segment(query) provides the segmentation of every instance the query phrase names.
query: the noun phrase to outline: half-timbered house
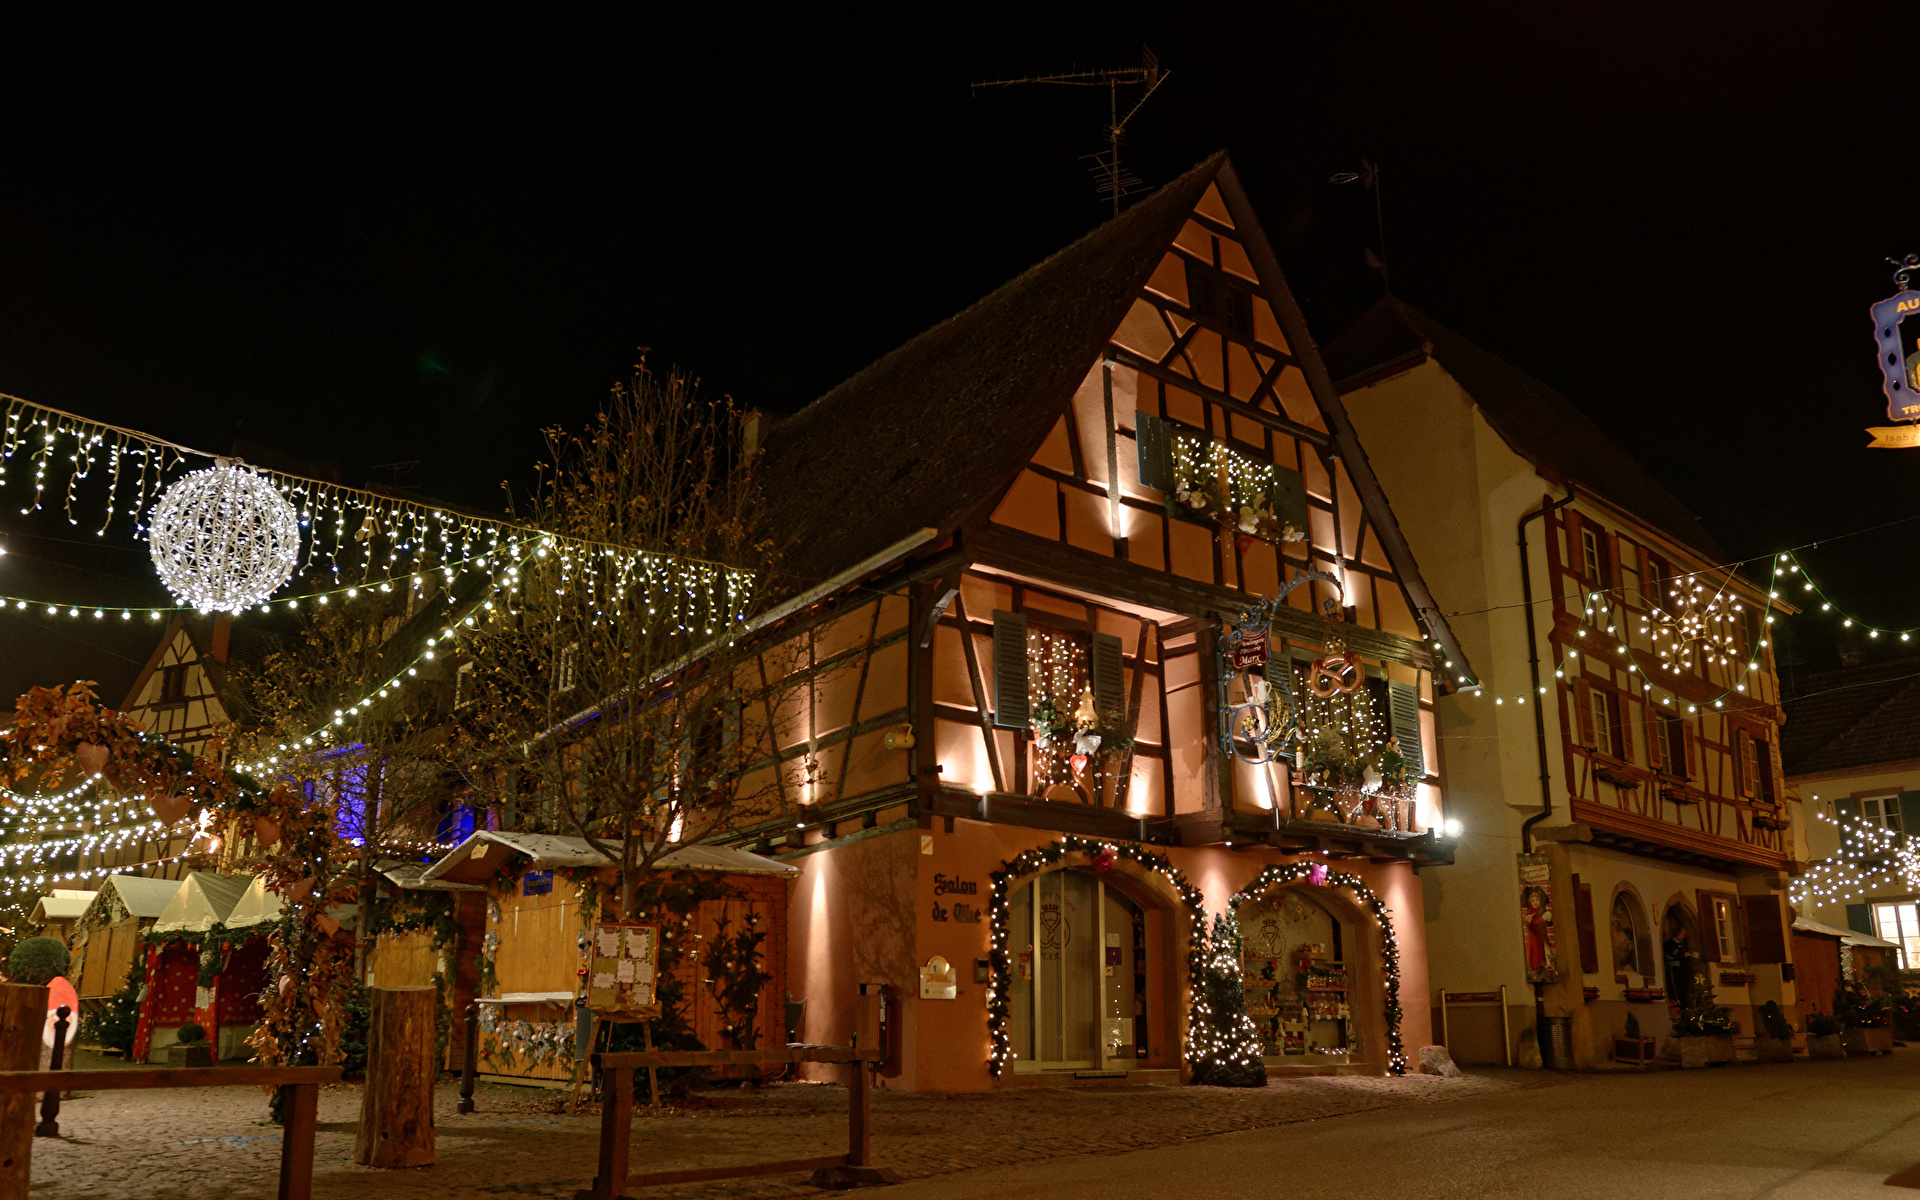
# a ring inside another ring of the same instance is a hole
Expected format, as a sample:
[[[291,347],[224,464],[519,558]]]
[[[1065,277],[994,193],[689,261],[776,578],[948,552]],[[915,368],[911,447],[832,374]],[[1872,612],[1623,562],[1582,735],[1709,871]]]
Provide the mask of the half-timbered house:
[[[755,619],[763,640],[806,649],[782,657],[814,682],[763,718],[777,728],[778,754],[752,766],[789,804],[779,816],[729,836],[800,868],[790,907],[790,979],[804,1041],[845,1042],[859,988],[887,989],[888,1087],[946,1091],[1046,1082],[1180,1079],[1189,1065],[1191,962],[1206,920],[1235,908],[1244,937],[1249,998],[1270,1070],[1387,1072],[1430,1038],[1426,1009],[1396,999],[1427,994],[1420,869],[1448,862],[1444,792],[1433,734],[1436,653],[1461,662],[1232,168],[1220,155],[889,355],[764,434],[763,472],[789,562],[816,585]],[[1317,712],[1310,750],[1292,733]],[[1266,600],[1266,619],[1237,623]]]
[[[1481,674],[1469,678],[1457,659],[1440,664],[1463,686],[1436,708],[1455,812],[1464,825],[1457,863],[1427,902],[1432,994],[1506,992],[1511,1037],[1547,1018],[1545,1058],[1583,1067],[1605,1061],[1631,1015],[1645,1034],[1665,1037],[1671,1011],[1690,990],[1709,983],[1749,1035],[1759,1004],[1795,1004],[1787,888],[1796,819],[1779,772],[1780,697],[1768,631],[1780,602],[1734,570],[1694,517],[1563,396],[1408,306],[1389,298],[1328,347],[1328,361],[1434,591]],[[1449,1022],[1456,1057],[1475,1062],[1507,1059],[1499,1013],[1485,1007],[1461,1009]]]

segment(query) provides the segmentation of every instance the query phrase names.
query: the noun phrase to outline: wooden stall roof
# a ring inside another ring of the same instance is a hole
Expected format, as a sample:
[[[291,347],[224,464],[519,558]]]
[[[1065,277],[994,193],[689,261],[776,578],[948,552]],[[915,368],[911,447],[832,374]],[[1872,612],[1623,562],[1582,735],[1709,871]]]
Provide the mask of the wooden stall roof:
[[[195,871],[187,875],[154,925],[156,931],[192,930],[204,931],[216,923],[225,924],[254,881],[250,875],[228,875]]]
[[[74,920],[82,916],[98,894],[94,891],[67,889],[53,889],[49,895],[41,897],[34,908],[30,919],[40,925],[50,921]]]
[[[1898,949],[1895,943],[1851,929],[1833,926],[1804,917],[1796,916],[1793,923],[1794,932],[1818,934],[1837,937],[1845,945],[1890,949]]]
[[[609,860],[593,848],[585,839],[545,834],[479,830],[422,873],[423,880],[447,880],[472,884],[483,883],[496,874],[513,853],[525,855],[536,869],[609,865]],[[656,865],[662,869],[703,871],[722,874],[788,877],[799,875],[799,869],[744,850],[708,845],[679,847],[661,856]],[[608,843],[617,848],[619,841]]]
[[[397,862],[377,865],[376,869],[381,876],[402,890],[415,891],[484,891],[484,885],[458,882],[446,879],[428,879],[423,876],[430,864],[415,862]]]
[[[129,916],[142,919],[158,919],[182,886],[182,880],[158,879],[133,875],[114,875],[106,879],[82,916],[81,924],[91,923],[102,908],[111,913],[121,909]],[[107,920],[119,919],[115,915]]]

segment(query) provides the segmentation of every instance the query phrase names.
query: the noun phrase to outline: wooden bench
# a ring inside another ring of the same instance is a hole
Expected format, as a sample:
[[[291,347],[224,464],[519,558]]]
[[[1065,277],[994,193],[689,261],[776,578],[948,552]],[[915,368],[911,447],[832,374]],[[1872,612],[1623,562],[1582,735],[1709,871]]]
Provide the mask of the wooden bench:
[[[0,1071],[0,1095],[57,1091],[96,1091],[194,1087],[285,1086],[289,1089],[284,1118],[278,1200],[310,1200],[318,1086],[340,1081],[341,1067],[310,1067],[263,1067],[30,1071]],[[30,1153],[20,1153],[10,1162],[0,1162],[0,1197],[27,1197],[30,1184]]]
[[[660,1051],[592,1054],[591,1062],[602,1070],[602,1116],[597,1174],[591,1189],[575,1193],[575,1200],[618,1200],[623,1189],[804,1171],[837,1173],[862,1182],[892,1182],[890,1175],[870,1167],[870,1075],[866,1065],[884,1058],[882,1048],[792,1046],[773,1050]],[[846,1154],[734,1166],[629,1174],[630,1143],[634,1105],[635,1072],[649,1068],[672,1067],[789,1065],[801,1063],[853,1063],[850,1093],[849,1149]]]

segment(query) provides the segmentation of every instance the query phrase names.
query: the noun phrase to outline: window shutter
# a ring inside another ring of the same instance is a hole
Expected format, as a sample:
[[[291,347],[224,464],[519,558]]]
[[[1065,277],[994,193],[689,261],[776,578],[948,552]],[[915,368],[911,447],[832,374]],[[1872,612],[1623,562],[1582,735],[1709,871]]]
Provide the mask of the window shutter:
[[[1409,766],[1409,777],[1417,781],[1425,776],[1418,690],[1414,685],[1396,681],[1388,681],[1388,704],[1393,736],[1398,742],[1402,756]]]
[[[1584,546],[1582,536],[1583,520],[1578,512],[1567,511],[1564,528],[1567,551],[1566,562],[1567,568],[1576,576],[1585,579],[1586,575]],[[1581,598],[1584,606],[1584,593]]]
[[[1738,730],[1736,734],[1736,761],[1738,765],[1740,794],[1746,798],[1752,799],[1756,793],[1756,785],[1755,774],[1757,757],[1751,734],[1744,730]]]
[[[1844,822],[1849,820],[1859,822],[1861,815],[1861,806],[1859,798],[1843,797],[1834,799],[1835,817],[1837,821]],[[1903,822],[1905,814],[1904,804],[1902,810]]]
[[[1276,466],[1269,494],[1271,508],[1280,520],[1304,533],[1309,530],[1309,509],[1303,477],[1299,471]]]
[[[1697,781],[1700,776],[1700,768],[1697,735],[1691,722],[1682,724],[1682,729],[1685,753],[1685,770],[1688,781]]]
[[[1612,727],[1614,744],[1613,752],[1621,761],[1631,763],[1634,759],[1634,743],[1631,720],[1628,715],[1629,700],[1623,695],[1615,694],[1609,702],[1608,707],[1614,718]]]
[[[1748,963],[1781,963],[1786,961],[1785,936],[1779,896],[1771,894],[1745,896],[1741,898],[1746,927]]]
[[[1091,638],[1090,684],[1094,697],[1096,711],[1105,719],[1117,721],[1123,717],[1125,709],[1124,666],[1122,644],[1118,636],[1096,633]]]
[[[1174,490],[1169,422],[1160,417],[1136,411],[1136,439],[1139,478],[1141,485],[1167,494]]]
[[[1029,705],[1027,639],[1027,618],[1022,614],[996,610],[993,614],[994,724],[1000,728],[1025,729],[1029,722]]]
[[[1920,792],[1901,792],[1898,799],[1902,828],[1902,841],[1912,841],[1916,832],[1920,832]]]
[[[1587,681],[1579,680],[1574,683],[1573,692],[1577,718],[1577,741],[1579,745],[1589,748],[1595,747],[1595,721],[1593,689]]]
[[[1702,945],[1699,949],[1704,961],[1721,962],[1718,929],[1713,901],[1713,893],[1703,890],[1697,890],[1697,920],[1700,928]]]
[[[1848,927],[1856,932],[1871,936],[1877,936],[1873,926],[1869,904],[1848,904],[1846,910]]]
[[[1594,920],[1591,884],[1580,883],[1577,874],[1574,878],[1575,892],[1575,920],[1581,969],[1583,973],[1598,973],[1599,967]]]

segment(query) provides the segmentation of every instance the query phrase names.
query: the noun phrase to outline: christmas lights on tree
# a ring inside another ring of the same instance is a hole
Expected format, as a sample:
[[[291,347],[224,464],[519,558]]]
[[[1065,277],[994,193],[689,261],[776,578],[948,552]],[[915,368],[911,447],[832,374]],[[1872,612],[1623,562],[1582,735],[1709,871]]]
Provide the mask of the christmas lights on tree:
[[[1230,1087],[1265,1087],[1267,1082],[1258,1029],[1248,1013],[1241,964],[1241,937],[1236,917],[1230,905],[1228,911],[1215,917],[1201,982],[1195,987],[1190,1022],[1190,1057],[1193,1084]]]

